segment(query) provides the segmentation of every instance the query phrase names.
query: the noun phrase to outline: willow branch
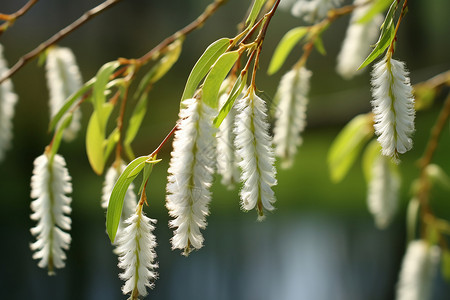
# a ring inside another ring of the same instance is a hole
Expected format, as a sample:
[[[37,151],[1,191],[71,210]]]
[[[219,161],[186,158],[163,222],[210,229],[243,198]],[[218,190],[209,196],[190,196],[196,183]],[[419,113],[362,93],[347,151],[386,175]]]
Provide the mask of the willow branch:
[[[159,44],[140,58],[135,61],[140,64],[144,64],[150,60],[161,51],[176,40],[182,36],[186,35],[195,30],[203,25],[206,20],[214,14],[219,7],[228,0],[215,0],[212,4],[208,5],[203,13],[195,20],[186,26],[170,36],[165,39]]]
[[[107,9],[118,3],[123,0],[108,0],[90,10],[86,12],[79,18],[75,21],[52,36],[33,50],[21,57],[13,67],[0,78],[0,84],[13,75],[18,71],[25,65],[30,61],[38,56],[42,53],[48,48],[58,42],[65,37],[86,23],[93,18]]]
[[[30,8],[40,0],[29,0],[24,6],[14,13],[12,14],[0,14],[0,20],[4,20],[6,22],[0,26],[0,35],[9,27],[20,17],[26,13]]]

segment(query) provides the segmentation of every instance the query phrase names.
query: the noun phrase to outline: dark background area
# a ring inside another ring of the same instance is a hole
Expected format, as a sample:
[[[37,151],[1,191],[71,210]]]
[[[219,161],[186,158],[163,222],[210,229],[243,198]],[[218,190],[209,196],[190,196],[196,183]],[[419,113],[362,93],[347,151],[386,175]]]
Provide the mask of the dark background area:
[[[215,183],[203,248],[186,258],[170,248],[171,229],[167,226],[169,220],[164,203],[167,166],[171,149],[168,144],[161,153],[162,162],[154,169],[148,189],[149,205],[145,210],[147,215],[158,220],[155,233],[158,243],[159,278],[146,299],[304,299],[308,300],[335,299],[393,299],[398,272],[405,247],[405,209],[410,196],[410,183],[419,176],[416,162],[423,152],[433,123],[444,99],[440,95],[429,110],[417,114],[413,150],[401,157],[402,188],[399,211],[388,230],[377,230],[366,206],[366,188],[359,160],[341,184],[331,184],[325,159],[330,145],[341,128],[356,115],[370,110],[370,80],[368,72],[350,81],[343,80],[334,72],[336,59],[349,18],[343,17],[335,22],[323,35],[327,56],[322,56],[314,51],[306,65],[312,72],[308,125],[295,165],[289,170],[278,169],[276,192],[276,210],[262,222],[257,222],[255,212],[240,212],[238,190],[230,191],[220,185],[219,179]],[[48,119],[48,95],[43,67],[32,61],[12,78],[19,100],[16,109],[13,146],[0,166],[0,237],[0,299],[125,299],[120,290],[123,283],[118,277],[117,261],[105,231],[105,213],[100,206],[102,178],[94,174],[90,168],[84,151],[84,135],[79,135],[75,142],[61,145],[60,153],[65,157],[73,181],[72,241],[65,267],[52,278],[32,260],[29,245],[34,239],[28,229],[35,225],[30,219],[30,180],[34,159],[41,154],[52,137],[47,133]],[[94,76],[100,66],[119,57],[133,58],[141,56],[165,38],[196,18],[210,2],[205,0],[183,0],[161,1],[124,0],[61,41],[60,45],[70,47],[75,54],[85,81]],[[236,25],[242,20],[251,1],[229,0],[202,28],[187,37],[180,58],[168,75],[156,84],[150,95],[147,116],[133,146],[138,156],[152,152],[176,122],[181,94],[192,66],[207,46],[221,37],[233,37],[236,32]],[[443,0],[409,1],[409,11],[401,25],[395,58],[406,62],[414,85],[450,68],[450,24],[448,20],[450,2]],[[6,59],[11,67],[22,55],[102,1],[42,0],[0,37]],[[280,77],[301,56],[301,47],[296,47],[281,71],[272,76],[266,75],[267,66],[277,44],[286,31],[303,23],[288,12],[279,10],[271,22],[263,49],[256,85],[270,98],[275,93]],[[450,133],[446,127],[434,160],[450,174]],[[447,190],[433,190],[432,205],[439,216],[450,220],[450,208]],[[450,289],[439,274],[435,280],[434,299],[446,299]],[[0,3],[0,13],[13,13],[27,1],[4,1]],[[84,129],[92,108],[85,104],[82,108]]]

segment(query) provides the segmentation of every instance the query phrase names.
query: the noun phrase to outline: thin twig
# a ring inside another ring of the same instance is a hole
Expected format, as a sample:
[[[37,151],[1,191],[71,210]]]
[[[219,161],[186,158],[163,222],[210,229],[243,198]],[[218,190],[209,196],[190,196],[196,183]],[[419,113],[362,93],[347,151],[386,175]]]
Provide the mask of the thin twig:
[[[11,26],[17,19],[23,15],[35,4],[40,0],[29,0],[24,6],[14,13],[12,14],[0,14],[0,20],[4,20],[5,21],[0,27],[0,35],[7,30],[7,28]]]
[[[176,40],[182,36],[186,35],[200,27],[201,27],[208,18],[213,15],[218,8],[228,0],[216,0],[206,8],[204,12],[195,20],[180,30],[165,39],[159,44],[140,58],[135,60],[140,64],[144,64],[150,60],[161,51]]]
[[[21,57],[13,67],[0,78],[0,84],[13,75],[25,65],[30,61],[38,56],[48,48],[62,39],[77,29],[96,16],[107,9],[118,3],[123,0],[108,0],[90,10],[84,13],[82,16],[72,23],[55,34],[50,38],[41,44],[33,50]]]

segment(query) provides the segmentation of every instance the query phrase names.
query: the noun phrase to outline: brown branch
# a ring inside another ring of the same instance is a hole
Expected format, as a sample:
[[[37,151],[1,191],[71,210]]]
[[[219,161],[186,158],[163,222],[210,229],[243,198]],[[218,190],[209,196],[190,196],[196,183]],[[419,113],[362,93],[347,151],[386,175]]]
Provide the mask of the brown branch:
[[[176,40],[182,36],[186,35],[195,30],[203,25],[206,20],[214,14],[219,7],[228,0],[215,0],[212,4],[208,5],[203,13],[195,20],[180,30],[165,39],[159,44],[140,58],[136,59],[135,64],[144,64],[150,60],[161,51]]]
[[[12,14],[0,14],[0,20],[4,20],[6,22],[0,26],[0,35],[7,30],[7,28],[11,26],[17,19],[23,15],[35,4],[40,0],[29,0],[23,7],[14,13]]]
[[[0,78],[0,84],[13,75],[18,71],[25,65],[30,61],[35,58],[43,52],[49,47],[56,43],[80,27],[99,14],[109,8],[123,0],[106,0],[106,1],[92,9],[84,13],[82,16],[72,23],[58,32],[33,50],[21,57],[13,67]]]

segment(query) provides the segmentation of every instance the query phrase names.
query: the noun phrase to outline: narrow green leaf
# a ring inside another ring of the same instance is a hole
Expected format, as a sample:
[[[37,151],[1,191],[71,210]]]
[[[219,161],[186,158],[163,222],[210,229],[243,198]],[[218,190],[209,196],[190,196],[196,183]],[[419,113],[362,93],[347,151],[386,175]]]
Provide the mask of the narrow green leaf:
[[[92,78],[92,79],[85,83],[78,91],[73,94],[66,100],[64,104],[52,119],[49,125],[49,131],[53,131],[58,123],[62,118],[71,108],[76,101],[92,87],[95,81],[95,78]]]
[[[209,72],[210,68],[216,61],[227,49],[230,44],[231,39],[223,38],[216,41],[209,46],[202,55],[196,63],[191,72],[189,76],[182,96],[180,101],[193,97],[196,90],[201,81],[206,75]]]
[[[142,182],[140,187],[139,190],[138,194],[141,194],[144,188],[146,183],[148,180],[153,168],[154,164],[146,163],[144,167]]]
[[[104,103],[100,110],[94,110],[89,121],[86,134],[86,150],[89,162],[94,172],[98,174],[102,174],[104,167],[105,162],[104,143],[106,127],[106,123],[113,109],[113,105],[109,103]],[[103,116],[102,122],[100,116],[100,112]]]
[[[134,160],[136,158],[133,150],[131,146],[131,145],[124,144],[124,149],[128,159],[130,160]]]
[[[168,46],[168,51],[165,55],[158,63],[158,67],[154,75],[149,82],[154,83],[156,82],[166,74],[176,62],[178,59],[182,50],[183,40],[184,39],[180,38],[176,40],[173,43]]]
[[[382,12],[391,4],[397,0],[375,0],[373,4],[372,3],[370,8],[366,13],[366,14],[361,17],[357,22],[361,24],[367,23],[368,22],[372,20],[374,16]]]
[[[124,141],[124,145],[130,145],[135,138],[141,125],[146,113],[147,109],[147,101],[148,103],[147,97],[147,93],[144,93],[139,100],[133,112],[129,122]]]
[[[355,161],[363,146],[373,135],[374,132],[372,124],[372,119],[371,115],[367,114],[365,115],[358,115],[349,122],[338,135],[333,142],[328,153],[328,164],[332,181],[336,183],[343,179]]]
[[[114,71],[121,64],[117,61],[113,61],[105,64],[100,68],[96,75],[96,79],[94,83],[93,90],[93,103],[96,110],[103,104],[104,104],[106,99],[105,94],[106,85],[110,81],[110,77]]]
[[[120,137],[120,133],[118,129],[116,128],[111,132],[109,136],[104,142],[104,162],[106,165],[106,160],[107,162],[109,156],[117,143],[118,142]]]
[[[414,240],[416,235],[416,230],[417,222],[419,214],[420,203],[418,199],[414,197],[409,201],[407,209],[406,227],[407,229],[407,241],[410,242]]]
[[[50,156],[50,160],[52,160],[54,156],[58,151],[61,141],[64,131],[70,124],[72,121],[73,114],[68,114],[61,124],[58,128],[56,132],[52,141],[51,148]]]
[[[131,184],[138,174],[136,176],[132,177],[129,176],[132,171],[135,170],[138,165],[143,165],[148,158],[147,156],[142,156],[137,158],[127,165],[127,166],[119,177],[117,181],[114,186],[110,199],[107,211],[106,222],[107,232],[110,238],[111,242],[114,242],[119,224],[122,212],[123,204],[125,195],[130,184]]]
[[[450,179],[449,177],[441,167],[435,164],[430,164],[426,167],[425,172],[433,184],[438,184],[439,186],[448,190],[450,189]]]
[[[326,55],[326,51],[323,42],[323,38],[322,40],[321,36],[317,36],[317,37],[314,42],[314,44],[317,50],[320,54],[324,56]]]
[[[277,72],[281,67],[284,63],[287,57],[290,53],[295,45],[300,42],[301,39],[306,35],[308,31],[308,27],[297,27],[288,31],[283,37],[277,46],[275,50],[269,65],[268,70],[268,74],[271,75]]]
[[[246,21],[246,26],[248,27],[252,27],[256,20],[256,19],[260,13],[261,10],[263,6],[267,0],[254,0],[252,8],[248,17]]]
[[[394,1],[391,6],[382,25],[382,30],[378,41],[375,46],[375,47],[358,69],[358,70],[363,68],[382,55],[387,48],[392,42],[394,38],[395,33],[395,29],[393,17],[397,6],[397,1]]]
[[[366,181],[368,184],[371,180],[372,175],[373,171],[373,166],[375,161],[381,154],[381,147],[379,143],[376,139],[373,139],[365,149],[362,161],[362,163],[363,173]]]
[[[236,49],[236,51],[228,52],[221,55],[214,64],[211,68],[211,70],[205,79],[203,89],[202,100],[206,104],[215,109],[218,105],[218,94],[222,83],[225,79],[231,69],[239,57],[239,53]]]
[[[226,117],[230,111],[234,103],[237,98],[242,92],[245,86],[247,81],[247,77],[248,73],[245,73],[244,77],[242,78],[241,79],[241,74],[238,78],[233,86],[233,87],[226,102],[222,107],[218,115],[214,120],[214,124],[216,128],[218,128]]]

